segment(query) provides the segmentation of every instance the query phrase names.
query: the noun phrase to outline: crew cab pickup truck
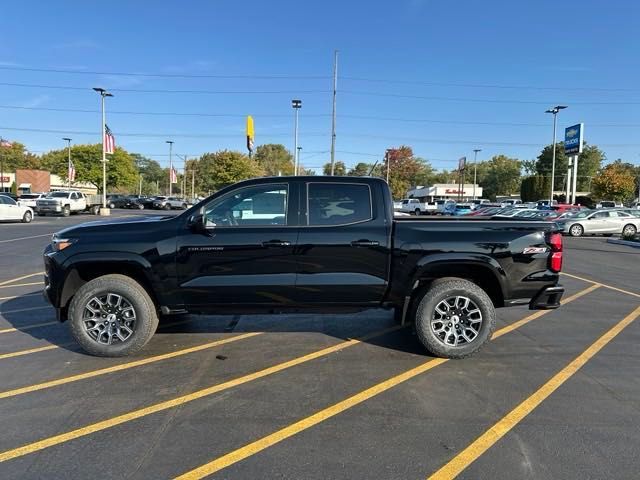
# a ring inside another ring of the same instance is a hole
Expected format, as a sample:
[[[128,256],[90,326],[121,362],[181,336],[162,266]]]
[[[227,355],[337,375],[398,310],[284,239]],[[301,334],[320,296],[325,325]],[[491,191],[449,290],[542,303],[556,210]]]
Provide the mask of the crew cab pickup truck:
[[[59,191],[51,192],[45,196],[36,200],[36,207],[39,215],[55,214],[68,216],[72,213],[89,212],[96,215],[99,211],[101,202],[99,195],[86,195],[79,191],[70,190],[68,191]]]
[[[426,214],[435,214],[437,211],[437,206],[435,202],[422,202],[418,199],[404,199],[401,204],[400,211],[404,213],[419,215]]]
[[[88,353],[104,356],[124,356],[140,350],[155,332],[160,316],[181,313],[255,313],[305,311],[336,312],[372,308],[393,309],[396,322],[413,324],[419,339],[431,354],[458,359],[474,353],[490,339],[495,323],[495,307],[526,304],[532,309],[557,308],[564,290],[558,283],[562,260],[562,237],[554,223],[539,222],[410,217],[394,218],[389,188],[383,180],[373,178],[300,176],[251,179],[223,189],[177,216],[153,216],[132,220],[90,222],[56,232],[44,253],[46,298],[55,307],[59,321],[69,321],[72,335]]]

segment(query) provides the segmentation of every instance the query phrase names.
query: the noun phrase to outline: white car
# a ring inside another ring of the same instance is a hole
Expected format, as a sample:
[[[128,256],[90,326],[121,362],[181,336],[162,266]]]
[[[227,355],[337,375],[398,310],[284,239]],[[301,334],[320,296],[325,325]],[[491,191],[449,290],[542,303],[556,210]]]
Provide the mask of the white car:
[[[607,208],[607,209],[612,208],[622,208],[623,204],[620,202],[613,201],[603,200],[596,205],[596,209],[600,209]]]
[[[30,223],[33,218],[33,210],[29,207],[20,205],[10,197],[4,195],[0,195],[0,221],[20,221],[24,223]]]
[[[46,196],[46,194],[40,193],[28,193],[26,194],[22,194],[18,199],[18,204],[24,206],[30,207],[37,212],[37,200]]]

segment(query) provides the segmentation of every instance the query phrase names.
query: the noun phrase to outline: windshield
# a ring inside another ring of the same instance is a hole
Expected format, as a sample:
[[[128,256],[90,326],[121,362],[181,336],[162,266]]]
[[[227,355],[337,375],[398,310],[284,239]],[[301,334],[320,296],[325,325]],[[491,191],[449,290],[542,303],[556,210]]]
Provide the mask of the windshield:
[[[49,194],[46,196],[49,198],[67,198],[69,195],[69,193],[65,192],[53,192]]]

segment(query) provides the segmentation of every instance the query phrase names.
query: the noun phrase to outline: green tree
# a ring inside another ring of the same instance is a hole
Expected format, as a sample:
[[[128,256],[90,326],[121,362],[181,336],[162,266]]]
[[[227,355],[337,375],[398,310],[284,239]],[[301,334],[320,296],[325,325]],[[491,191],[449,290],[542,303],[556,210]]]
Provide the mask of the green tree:
[[[236,151],[223,150],[213,153],[207,153],[200,157],[197,164],[197,175],[199,179],[199,190],[203,192],[212,192],[239,181],[264,175],[264,170],[258,163],[244,154]]]
[[[353,167],[348,171],[347,176],[368,176],[372,169],[373,165],[363,162],[359,162]]]
[[[587,190],[590,182],[590,178],[596,175],[606,157],[604,153],[597,146],[585,144],[578,160],[578,167],[577,190]],[[569,159],[564,152],[564,143],[560,142],[556,144],[556,154],[554,190],[558,190],[562,188],[566,179]],[[550,177],[552,168],[552,154],[553,150],[552,145],[546,145],[538,157],[536,164],[536,170],[538,174]]]
[[[593,195],[597,198],[603,200],[608,200],[625,201],[629,200],[634,196],[636,183],[635,171],[633,165],[627,164],[618,160],[603,168],[593,180],[592,189]]]
[[[4,172],[15,172],[16,169],[22,168],[37,169],[41,168],[41,163],[39,157],[27,151],[25,147],[22,143],[5,141],[0,146],[0,160],[2,160]]]
[[[281,144],[265,144],[257,147],[254,157],[255,161],[262,167],[266,175],[272,176],[283,175],[292,175],[294,172],[294,159],[292,154]]]
[[[483,196],[490,199],[495,200],[497,195],[510,195],[520,191],[521,183],[521,163],[519,160],[502,155],[495,155],[491,160],[478,163],[478,182],[483,188]]]
[[[334,176],[345,176],[347,173],[347,169],[344,162],[340,161],[336,161],[334,165]],[[331,175],[331,163],[329,162],[323,166],[323,175]]]
[[[521,183],[520,193],[522,201],[527,202],[532,202],[548,198],[550,190],[550,176],[532,175],[531,176],[524,178]]]
[[[107,191],[134,191],[138,181],[139,176],[132,156],[122,148],[117,147],[112,155],[107,155]],[[89,182],[97,186],[101,191],[102,183],[102,144],[92,144],[90,145],[75,145],[71,147],[71,155],[76,171],[76,182]],[[67,164],[67,149],[61,149],[48,152],[42,156],[42,163],[43,167],[65,179],[68,178]]]
[[[525,175],[530,176],[528,175],[533,175],[537,173],[537,160],[533,159],[531,160],[524,160],[521,162]]]
[[[594,145],[588,145],[584,144],[583,151],[579,156],[578,163],[578,167],[577,190],[582,191],[588,190],[591,180],[598,172],[601,168],[602,162],[606,160],[604,152]]]
[[[401,147],[389,149],[381,168],[382,174],[386,176],[388,161],[389,179],[389,185],[394,199],[404,198],[408,190],[413,186],[419,184],[424,185],[430,183],[433,176],[433,171],[431,166],[426,160],[414,156],[412,148],[408,146],[399,146]]]
[[[142,178],[142,193],[146,195],[155,195],[160,193],[160,187],[164,187],[167,186],[168,178],[168,172],[163,169],[157,161],[148,158],[138,153],[132,153],[131,156],[138,171]]]

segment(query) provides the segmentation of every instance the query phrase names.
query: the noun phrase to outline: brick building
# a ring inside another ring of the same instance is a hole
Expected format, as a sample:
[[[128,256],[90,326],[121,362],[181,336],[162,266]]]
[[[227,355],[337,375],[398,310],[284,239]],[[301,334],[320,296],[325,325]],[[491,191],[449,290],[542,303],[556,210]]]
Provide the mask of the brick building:
[[[48,171],[40,170],[17,169],[15,175],[15,179],[17,186],[17,190],[18,194],[32,192],[49,192],[51,188],[51,176]]]

